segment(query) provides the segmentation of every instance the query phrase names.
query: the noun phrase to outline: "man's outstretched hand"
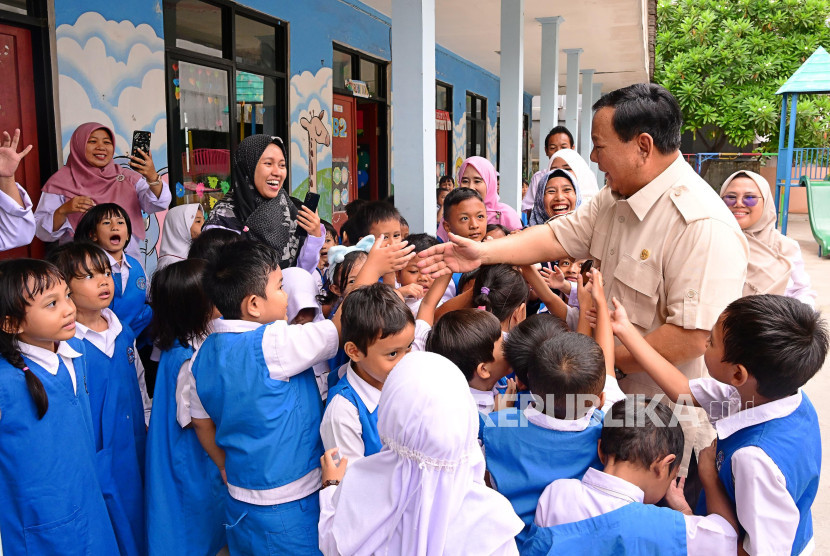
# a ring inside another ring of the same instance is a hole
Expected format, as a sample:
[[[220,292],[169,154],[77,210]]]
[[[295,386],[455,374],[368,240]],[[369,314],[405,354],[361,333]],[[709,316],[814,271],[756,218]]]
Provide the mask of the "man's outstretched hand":
[[[449,241],[432,247],[418,254],[422,260],[418,262],[418,266],[423,274],[428,274],[435,278],[455,272],[467,272],[479,268],[482,264],[484,248],[482,243],[449,233]]]

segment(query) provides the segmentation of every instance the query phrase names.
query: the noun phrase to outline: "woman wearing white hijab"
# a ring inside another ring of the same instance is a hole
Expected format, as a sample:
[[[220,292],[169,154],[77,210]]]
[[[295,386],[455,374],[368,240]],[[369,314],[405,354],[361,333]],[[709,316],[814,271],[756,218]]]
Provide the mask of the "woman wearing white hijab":
[[[379,405],[378,429],[383,445],[382,451],[353,463],[340,486],[324,488],[320,493],[321,513],[319,526],[320,548],[327,555],[405,554],[410,555],[499,555],[518,554],[514,537],[524,526],[507,499],[484,484],[484,460],[477,440],[479,417],[468,385],[459,369],[447,359],[430,352],[411,352],[404,357],[391,373],[384,386]],[[335,468],[331,461],[331,452],[327,452],[323,461],[325,481],[328,469],[342,475],[347,460]]]
[[[587,202],[599,191],[597,179],[595,174],[590,168],[583,158],[574,149],[561,149],[552,154],[547,170],[564,169],[574,174],[581,191],[582,199]],[[535,181],[531,181],[529,188],[523,199],[522,206],[522,210],[528,210],[532,208],[536,198],[538,188],[543,182],[542,178]]]
[[[776,209],[771,189],[766,179],[754,172],[743,170],[730,175],[721,187],[721,197],[738,222],[749,243],[749,257],[746,280],[743,290],[743,295],[770,294],[779,294],[794,298],[814,307],[816,294],[810,287],[810,279],[804,268],[804,262],[800,247],[796,241],[781,234],[776,228]]]
[[[168,211],[164,219],[158,260],[156,270],[160,270],[170,264],[187,259],[188,253],[192,240],[200,234],[202,225],[204,221],[204,214],[202,206],[198,202],[174,207]]]

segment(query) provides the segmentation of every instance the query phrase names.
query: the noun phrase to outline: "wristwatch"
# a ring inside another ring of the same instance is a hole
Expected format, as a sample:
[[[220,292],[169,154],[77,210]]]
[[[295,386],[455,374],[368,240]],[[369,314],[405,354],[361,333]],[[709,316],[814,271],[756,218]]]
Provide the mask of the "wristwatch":
[[[323,481],[322,485],[321,490],[326,488],[330,486],[336,486],[340,484],[340,480],[325,480],[327,481]]]

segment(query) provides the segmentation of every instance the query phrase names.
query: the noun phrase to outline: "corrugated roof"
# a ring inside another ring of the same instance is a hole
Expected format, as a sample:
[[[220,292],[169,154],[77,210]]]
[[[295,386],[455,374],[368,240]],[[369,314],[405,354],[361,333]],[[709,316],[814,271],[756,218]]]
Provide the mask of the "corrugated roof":
[[[780,88],[776,94],[795,93],[830,93],[830,54],[823,47],[819,47]]]

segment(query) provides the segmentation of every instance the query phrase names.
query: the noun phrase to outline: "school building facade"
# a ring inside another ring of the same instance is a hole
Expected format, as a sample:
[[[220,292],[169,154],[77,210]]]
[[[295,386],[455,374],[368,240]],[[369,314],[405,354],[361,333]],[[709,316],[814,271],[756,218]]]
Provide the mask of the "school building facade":
[[[607,90],[649,78],[653,49],[653,0],[616,0],[555,7],[541,0],[510,0],[483,2],[416,0],[307,0],[301,1],[229,0],[0,0],[0,62],[6,69],[0,91],[0,125],[5,129],[21,128],[24,144],[35,144],[19,175],[37,204],[41,184],[67,159],[71,134],[82,123],[95,120],[111,127],[116,135],[116,155],[127,155],[134,130],[150,130],[153,159],[172,190],[174,203],[200,202],[208,211],[231,185],[231,154],[241,139],[254,133],[279,135],[287,148],[291,194],[302,199],[312,182],[321,194],[320,216],[337,222],[346,203],[355,198],[382,199],[392,195],[417,232],[428,220],[438,176],[455,173],[465,157],[478,154],[492,160],[502,172],[502,197],[518,201],[518,178],[532,173],[532,146],[559,120],[577,129],[579,106]],[[155,268],[155,249],[164,218],[146,217],[147,239],[143,248],[148,270]],[[542,99],[536,117],[544,122],[532,129],[534,94]],[[614,28],[620,40],[590,44]],[[564,114],[557,114],[557,98],[567,91]]]

